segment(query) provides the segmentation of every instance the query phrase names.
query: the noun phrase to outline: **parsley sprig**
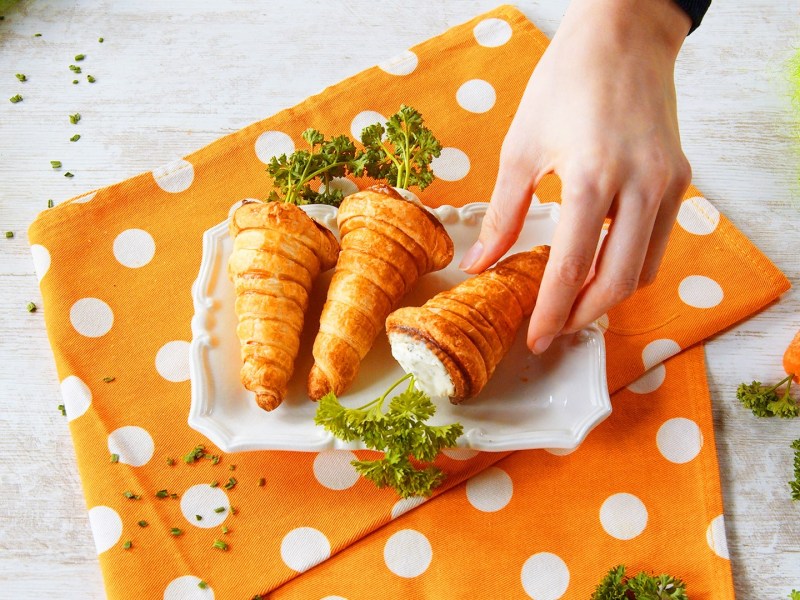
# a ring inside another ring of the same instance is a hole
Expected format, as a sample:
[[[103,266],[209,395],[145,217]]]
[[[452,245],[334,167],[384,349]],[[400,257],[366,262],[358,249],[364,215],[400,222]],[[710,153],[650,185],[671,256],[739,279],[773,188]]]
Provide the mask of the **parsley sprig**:
[[[440,156],[441,144],[424,124],[422,115],[415,109],[402,104],[399,111],[389,119],[385,127],[380,122],[364,128],[361,135],[361,140],[365,148],[364,155],[365,166],[367,174],[376,179],[385,179],[394,187],[406,189],[413,185],[423,190],[433,181],[434,175],[429,166],[433,158]]]
[[[664,574],[652,576],[642,572],[633,577],[626,577],[624,564],[611,569],[597,586],[589,600],[688,600],[685,589],[685,585],[683,581],[672,576]]]
[[[285,154],[272,158],[267,169],[273,180],[275,188],[269,196],[269,201],[280,201],[298,205],[313,204],[326,204],[338,206],[344,197],[341,191],[330,187],[331,178],[344,176],[348,172],[358,172],[364,170],[363,158],[357,158],[356,148],[352,140],[344,134],[327,139],[322,133],[310,127],[303,132],[302,137],[309,144],[309,149],[298,149],[289,156]],[[320,190],[313,190],[311,184],[318,179],[320,183]]]
[[[791,443],[791,447],[794,451],[793,467],[794,471],[794,479],[789,482],[791,493],[791,498],[795,501],[800,501],[800,437]]]
[[[320,399],[314,422],[344,441],[361,440],[370,449],[384,452],[384,457],[373,460],[355,460],[351,463],[360,474],[374,483],[378,488],[391,487],[403,498],[414,496],[428,497],[444,481],[444,473],[438,468],[431,464],[442,449],[454,446],[463,432],[463,426],[458,423],[447,425],[434,426],[424,423],[435,413],[436,408],[428,395],[414,387],[414,377],[409,374],[396,381],[383,395],[358,408],[345,408],[331,392]],[[383,412],[383,405],[392,391],[407,379],[409,383],[405,390],[392,398],[387,411]]]
[[[755,416],[762,417],[768,417],[779,416],[785,418],[792,418],[800,416],[800,407],[795,399],[790,396],[790,392],[792,381],[792,375],[789,375],[777,384],[773,386],[764,386],[758,381],[754,381],[750,384],[741,383],[737,389],[737,397],[744,406],[752,411]],[[779,396],[777,389],[786,384],[784,392]]]

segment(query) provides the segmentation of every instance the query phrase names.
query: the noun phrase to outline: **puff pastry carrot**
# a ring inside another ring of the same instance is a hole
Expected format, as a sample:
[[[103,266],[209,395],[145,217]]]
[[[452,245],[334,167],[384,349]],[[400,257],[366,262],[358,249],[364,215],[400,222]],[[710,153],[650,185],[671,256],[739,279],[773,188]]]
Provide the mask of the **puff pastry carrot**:
[[[308,394],[315,401],[331,391],[338,395],[344,393],[356,378],[362,360],[383,328],[386,317],[423,274],[444,268],[453,258],[453,243],[442,224],[420,204],[407,200],[387,185],[379,185],[346,197],[339,208],[338,221],[341,238],[341,252],[320,319],[320,329],[313,346],[314,364],[308,378]]]
[[[236,291],[235,311],[238,318],[237,334],[240,340],[243,364],[240,375],[244,386],[255,393],[258,405],[265,410],[273,410],[283,401],[293,369],[312,285],[319,273],[333,267],[339,252],[339,245],[331,231],[317,223],[296,205],[278,202],[252,202],[246,202],[235,211],[230,220],[230,233],[233,240],[233,250],[228,263],[228,272]]]
[[[510,349],[523,318],[531,313],[535,304],[549,252],[549,246],[539,246],[530,251],[512,255],[485,272],[433,297],[420,307],[403,307],[391,313],[386,321],[386,328],[393,355],[406,372],[414,374],[418,388],[433,396],[450,398],[451,402],[458,403],[479,393],[494,373],[496,366]]]

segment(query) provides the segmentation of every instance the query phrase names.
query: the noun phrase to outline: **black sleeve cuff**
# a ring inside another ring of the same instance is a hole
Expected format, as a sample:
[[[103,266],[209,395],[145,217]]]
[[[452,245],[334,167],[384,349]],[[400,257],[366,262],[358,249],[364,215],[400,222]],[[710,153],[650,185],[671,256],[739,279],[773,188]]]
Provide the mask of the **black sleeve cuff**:
[[[690,18],[692,22],[692,25],[689,34],[699,27],[700,24],[711,3],[711,0],[675,0],[676,4],[682,8]]]

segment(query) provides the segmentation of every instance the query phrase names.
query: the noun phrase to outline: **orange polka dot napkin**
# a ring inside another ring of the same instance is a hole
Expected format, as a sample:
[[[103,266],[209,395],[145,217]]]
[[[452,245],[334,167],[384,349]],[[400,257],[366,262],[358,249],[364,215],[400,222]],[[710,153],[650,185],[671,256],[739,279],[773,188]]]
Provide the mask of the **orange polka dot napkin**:
[[[437,461],[449,476],[437,497],[420,506],[355,478],[349,463],[352,452],[254,452],[226,455],[186,424],[190,400],[188,355],[193,309],[190,288],[199,271],[202,232],[227,218],[229,207],[243,198],[267,196],[266,162],[276,154],[293,151],[306,127],[358,136],[362,127],[395,112],[402,102],[418,108],[445,148],[432,167],[438,178],[421,196],[429,206],[458,205],[490,198],[501,143],[533,68],[548,40],[513,7],[499,7],[271,117],[160,168],[68,201],[39,215],[29,232],[51,342],[108,598],[235,599],[271,594],[274,598],[462,598],[481,588],[487,597],[585,598],[592,582],[617,562],[648,570],[668,570],[686,579],[696,598],[732,598],[710,412],[699,349],[661,363],[764,306],[788,288],[788,282],[763,255],[694,188],[687,193],[657,281],[605,316],[609,384],[613,392],[614,413],[572,456],[557,456],[538,451],[499,454],[447,451]],[[537,190],[538,202],[559,201],[558,180],[551,176]]]

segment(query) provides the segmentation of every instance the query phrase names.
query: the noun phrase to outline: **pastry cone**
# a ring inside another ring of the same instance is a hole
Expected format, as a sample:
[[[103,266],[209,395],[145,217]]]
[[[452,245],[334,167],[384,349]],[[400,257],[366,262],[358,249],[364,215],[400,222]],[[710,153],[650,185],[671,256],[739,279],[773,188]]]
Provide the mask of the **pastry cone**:
[[[295,205],[276,202],[246,202],[235,211],[230,222],[230,233],[235,243],[228,264],[228,273],[234,285],[236,295],[235,310],[238,319],[237,334],[240,340],[243,364],[240,376],[244,386],[255,393],[258,406],[271,411],[282,402],[292,373],[312,284],[319,273],[331,268],[335,264],[340,248],[333,233],[317,223]]]
[[[452,289],[438,294],[419,307],[407,307],[396,310],[387,318],[386,327],[393,355],[406,372],[414,373],[418,388],[435,397],[448,396],[453,403],[458,403],[479,393],[494,373],[496,366],[510,349],[523,318],[531,313],[535,304],[549,252],[549,246],[539,246],[530,251],[512,255],[478,276],[466,280]]]
[[[339,207],[338,222],[341,238],[341,251],[320,319],[320,328],[313,347],[314,364],[308,378],[308,394],[315,401],[331,391],[339,396],[348,389],[356,377],[362,360],[383,328],[386,317],[423,274],[444,268],[453,258],[453,243],[441,223],[421,205],[405,199],[389,186],[375,186],[347,197]]]

